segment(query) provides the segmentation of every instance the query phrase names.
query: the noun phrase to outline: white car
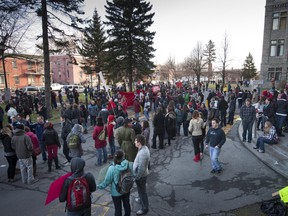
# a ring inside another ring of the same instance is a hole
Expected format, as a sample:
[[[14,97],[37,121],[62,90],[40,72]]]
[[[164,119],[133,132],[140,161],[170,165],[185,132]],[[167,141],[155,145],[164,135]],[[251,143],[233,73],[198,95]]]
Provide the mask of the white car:
[[[51,83],[51,87],[53,91],[58,91],[62,90],[63,87],[64,86],[58,83],[53,83],[52,85]]]
[[[83,86],[79,85],[64,85],[62,89],[62,92],[65,93],[65,89],[69,89],[71,91],[75,88],[76,89],[78,93],[83,93],[85,89]]]

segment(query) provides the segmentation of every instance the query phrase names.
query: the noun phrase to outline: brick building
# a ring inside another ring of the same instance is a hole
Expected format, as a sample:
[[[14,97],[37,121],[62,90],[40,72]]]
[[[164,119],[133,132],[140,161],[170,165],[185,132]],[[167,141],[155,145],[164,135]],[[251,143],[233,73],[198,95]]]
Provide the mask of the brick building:
[[[271,87],[271,82],[275,81],[276,86],[282,80],[287,81],[287,76],[288,58],[287,47],[288,33],[287,22],[288,0],[266,0],[264,29],[263,48],[262,54],[261,73],[261,77],[264,82],[264,87]]]
[[[43,56],[28,55],[16,54],[11,55],[10,53],[5,56],[5,63],[6,75],[8,87],[12,89],[21,88],[29,85],[34,86],[44,86],[44,71]],[[4,73],[3,66],[1,62],[0,67],[0,89],[5,89]]]

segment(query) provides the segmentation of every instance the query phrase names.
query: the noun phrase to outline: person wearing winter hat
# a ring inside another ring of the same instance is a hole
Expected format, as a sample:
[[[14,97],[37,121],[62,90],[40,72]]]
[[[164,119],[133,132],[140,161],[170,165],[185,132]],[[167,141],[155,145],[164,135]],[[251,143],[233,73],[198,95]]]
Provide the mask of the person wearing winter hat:
[[[83,149],[81,144],[86,142],[86,140],[83,135],[84,130],[83,126],[79,124],[75,124],[72,129],[70,133],[68,135],[66,139],[66,141],[68,144],[74,142],[72,141],[77,140],[77,147],[76,145],[73,149],[70,145],[69,148],[69,157],[72,158],[77,157],[81,158],[81,157],[83,154]],[[74,138],[77,137],[76,139]]]
[[[32,184],[40,180],[35,178],[34,179],[33,174],[32,155],[33,149],[33,145],[29,136],[25,134],[24,128],[24,124],[17,124],[14,132],[14,136],[13,136],[11,141],[12,149],[14,149],[19,160],[20,166],[21,175],[23,184]]]
[[[108,140],[110,148],[110,155],[107,157],[110,159],[112,159],[115,152],[115,141],[113,129],[115,125],[114,118],[115,120],[114,115],[109,115],[108,118],[108,125],[107,129],[108,135]]]

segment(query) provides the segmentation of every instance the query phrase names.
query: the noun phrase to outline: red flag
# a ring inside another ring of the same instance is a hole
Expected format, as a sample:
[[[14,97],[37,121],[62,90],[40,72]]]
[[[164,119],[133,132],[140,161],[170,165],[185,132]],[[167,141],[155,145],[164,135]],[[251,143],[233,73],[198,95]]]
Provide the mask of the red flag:
[[[176,82],[176,87],[179,88],[183,87],[183,86],[182,82]]]
[[[60,177],[51,183],[46,199],[45,205],[49,204],[51,202],[59,197],[64,183],[67,178],[73,174],[70,172]]]

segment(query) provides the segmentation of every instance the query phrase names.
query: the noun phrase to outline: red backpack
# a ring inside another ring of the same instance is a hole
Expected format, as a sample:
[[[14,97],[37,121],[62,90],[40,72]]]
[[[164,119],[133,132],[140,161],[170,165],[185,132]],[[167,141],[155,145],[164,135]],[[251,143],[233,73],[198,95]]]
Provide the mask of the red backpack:
[[[91,201],[90,195],[90,191],[88,183],[85,177],[86,176],[77,177],[75,178],[71,176],[72,177],[68,177],[68,179],[71,179],[71,182],[68,189],[67,198],[67,207],[69,211],[76,211],[81,209],[89,205]]]

